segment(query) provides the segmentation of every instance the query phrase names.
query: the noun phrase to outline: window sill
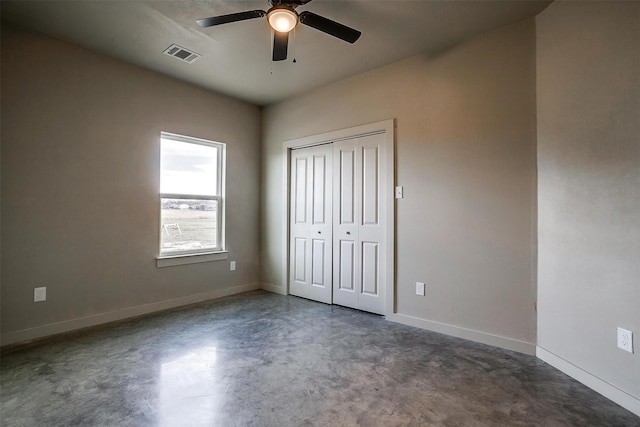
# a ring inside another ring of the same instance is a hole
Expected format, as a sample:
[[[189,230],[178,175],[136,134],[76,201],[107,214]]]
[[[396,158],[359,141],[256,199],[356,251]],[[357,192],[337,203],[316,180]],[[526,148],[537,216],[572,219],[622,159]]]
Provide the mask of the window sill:
[[[206,262],[224,260],[228,259],[228,251],[221,251],[219,252],[212,252],[196,254],[168,256],[161,256],[157,257],[157,268]]]

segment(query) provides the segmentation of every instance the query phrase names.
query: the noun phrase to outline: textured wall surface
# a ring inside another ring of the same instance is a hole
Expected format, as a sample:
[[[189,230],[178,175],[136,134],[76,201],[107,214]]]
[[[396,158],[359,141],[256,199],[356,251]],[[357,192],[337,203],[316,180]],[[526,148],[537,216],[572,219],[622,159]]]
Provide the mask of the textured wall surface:
[[[556,2],[537,17],[537,86],[539,203],[538,346],[640,399],[640,352],[637,344],[640,334],[640,2]],[[635,331],[636,351],[633,355],[616,348],[616,331],[618,326]]]
[[[535,212],[536,208],[535,131],[535,25],[529,20],[473,38],[459,45],[433,55],[421,55],[327,86],[265,109],[263,155],[262,276],[271,286],[282,286],[282,244],[283,168],[282,143],[287,140],[392,118],[396,118],[396,184],[404,186],[404,198],[396,202],[396,286],[398,312],[405,315],[529,343],[535,343]],[[427,297],[415,296],[415,281],[427,282]]]
[[[57,41],[12,29],[3,23],[2,50],[2,334],[108,313],[117,318],[119,310],[228,289],[258,282],[260,109],[250,105]],[[159,234],[159,132],[168,131],[227,143],[227,240],[230,258],[238,261],[238,271],[230,272],[226,261],[162,268],[156,268]],[[33,304],[33,287],[47,286],[47,302]]]

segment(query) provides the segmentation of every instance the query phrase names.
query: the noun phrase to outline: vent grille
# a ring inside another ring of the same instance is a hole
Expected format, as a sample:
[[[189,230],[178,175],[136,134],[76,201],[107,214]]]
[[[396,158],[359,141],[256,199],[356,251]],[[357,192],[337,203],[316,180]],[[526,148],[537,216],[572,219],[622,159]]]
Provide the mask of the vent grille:
[[[202,56],[202,55],[180,46],[175,44],[173,44],[163,51],[164,54],[174,57],[184,62],[191,63],[195,62],[199,58]]]

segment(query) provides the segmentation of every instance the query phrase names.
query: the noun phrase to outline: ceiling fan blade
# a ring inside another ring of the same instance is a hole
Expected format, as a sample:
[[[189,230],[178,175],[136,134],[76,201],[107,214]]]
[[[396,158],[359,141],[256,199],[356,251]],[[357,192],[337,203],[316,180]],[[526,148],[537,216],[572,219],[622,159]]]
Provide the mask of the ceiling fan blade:
[[[274,31],[273,48],[273,52],[272,61],[279,61],[286,60],[287,56],[288,42],[288,37],[289,33],[285,33]]]
[[[195,22],[202,27],[207,27],[229,23],[251,19],[266,16],[266,12],[261,10],[251,10],[253,11],[248,11],[224,15],[217,16],[206,18],[200,19]]]
[[[361,32],[329,19],[313,13],[311,12],[305,11],[299,14],[299,20],[301,23],[309,26],[350,43],[357,41],[361,34]]]

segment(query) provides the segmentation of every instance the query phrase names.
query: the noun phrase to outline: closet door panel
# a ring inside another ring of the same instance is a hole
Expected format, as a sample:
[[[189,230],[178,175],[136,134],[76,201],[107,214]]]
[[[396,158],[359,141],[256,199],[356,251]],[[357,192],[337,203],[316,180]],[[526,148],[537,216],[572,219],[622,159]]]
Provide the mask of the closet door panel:
[[[331,284],[332,270],[332,218],[333,200],[331,191],[332,185],[332,148],[328,145],[291,151],[291,201],[290,242],[289,246],[290,260],[290,271],[289,290],[290,294],[327,303],[332,303],[332,288]]]

